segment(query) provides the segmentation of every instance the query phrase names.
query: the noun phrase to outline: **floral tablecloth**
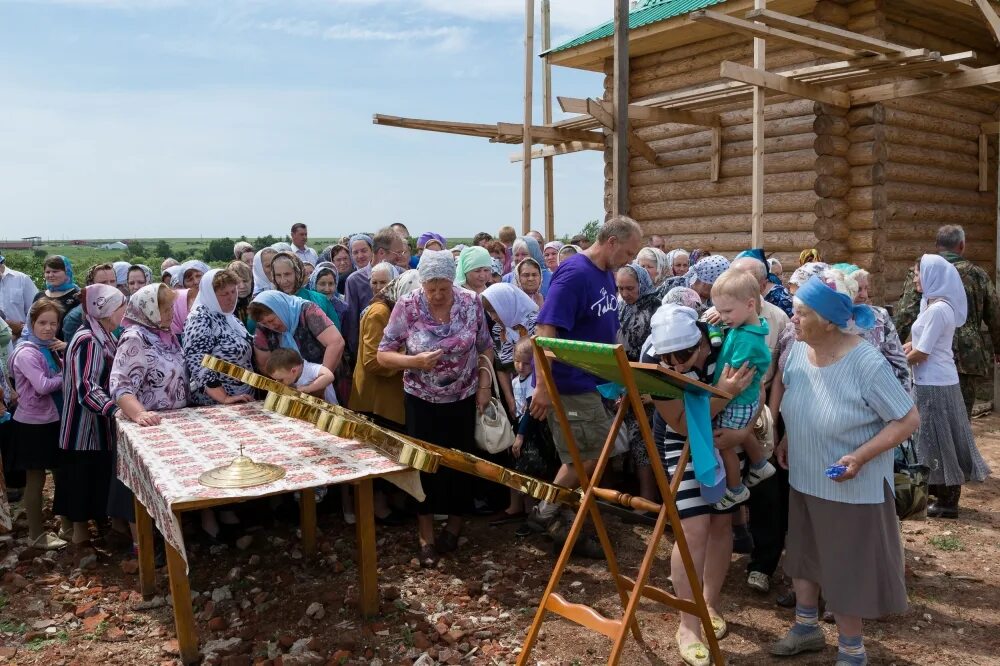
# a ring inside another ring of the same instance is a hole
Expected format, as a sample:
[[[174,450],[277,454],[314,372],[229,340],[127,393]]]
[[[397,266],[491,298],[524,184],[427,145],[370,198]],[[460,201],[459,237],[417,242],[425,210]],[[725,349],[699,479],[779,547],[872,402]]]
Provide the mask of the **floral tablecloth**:
[[[159,426],[143,427],[124,419],[118,419],[119,432],[117,470],[119,479],[132,490],[151,516],[164,537],[187,561],[181,526],[171,508],[178,503],[217,499],[243,499],[312,488],[373,477],[384,477],[420,500],[424,499],[417,471],[388,459],[374,449],[362,443],[330,435],[305,422],[296,420],[265,410],[261,401],[236,405],[190,408],[160,413],[162,420]],[[201,485],[198,479],[203,472],[229,462],[238,454],[241,442],[247,455],[255,461],[282,465],[286,470],[285,477],[269,484],[239,489],[212,488]]]

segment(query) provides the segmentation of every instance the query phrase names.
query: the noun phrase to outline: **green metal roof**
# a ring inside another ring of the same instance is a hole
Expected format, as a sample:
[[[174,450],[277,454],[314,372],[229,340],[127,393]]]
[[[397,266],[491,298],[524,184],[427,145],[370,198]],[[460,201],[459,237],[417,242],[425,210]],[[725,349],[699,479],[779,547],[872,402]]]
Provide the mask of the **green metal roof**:
[[[725,0],[640,0],[638,6],[629,12],[629,25],[630,31],[638,28],[725,2]],[[614,32],[614,21],[611,20],[550,50],[549,53],[558,52],[612,36]]]

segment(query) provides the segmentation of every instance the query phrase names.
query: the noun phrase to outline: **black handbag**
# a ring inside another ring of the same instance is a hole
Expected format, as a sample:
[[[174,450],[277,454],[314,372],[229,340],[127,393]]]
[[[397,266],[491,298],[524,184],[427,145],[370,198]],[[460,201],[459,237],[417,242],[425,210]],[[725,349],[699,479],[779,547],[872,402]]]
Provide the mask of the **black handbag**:
[[[897,517],[901,520],[912,518],[922,519],[925,515],[929,496],[928,488],[929,467],[918,462],[914,447],[912,437],[899,445],[896,449],[894,459],[894,494]]]

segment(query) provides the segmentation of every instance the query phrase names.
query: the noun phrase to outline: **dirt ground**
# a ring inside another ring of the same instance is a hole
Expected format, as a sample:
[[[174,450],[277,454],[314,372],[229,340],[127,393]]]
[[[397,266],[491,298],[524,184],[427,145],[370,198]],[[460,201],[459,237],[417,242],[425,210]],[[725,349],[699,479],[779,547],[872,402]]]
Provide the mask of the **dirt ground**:
[[[353,532],[335,510],[319,517],[321,556],[311,560],[298,551],[295,528],[280,524],[254,532],[245,547],[191,546],[191,579],[204,663],[236,664],[513,664],[555,559],[542,537],[516,538],[514,526],[492,527],[474,520],[467,533],[469,543],[434,570],[421,570],[414,559],[416,540],[414,527],[377,528],[382,615],[363,623],[357,614]],[[158,589],[164,595],[144,603],[137,591],[136,561],[98,541],[95,551],[65,550],[48,557],[16,544],[27,531],[22,518],[13,535],[0,536],[0,664],[175,664],[177,651],[165,569],[158,571]],[[905,521],[903,527],[910,608],[905,614],[866,624],[866,643],[871,664],[1000,664],[1000,417],[990,416],[974,421],[978,444],[996,475],[985,483],[965,488],[960,520]],[[745,558],[734,556],[722,606],[731,634],[720,643],[730,664],[774,664],[765,647],[785,632],[793,613],[774,604],[780,582],[765,596],[745,587]],[[550,615],[530,663],[553,665],[605,663],[611,645],[605,638]],[[645,601],[638,616],[646,645],[630,640],[621,664],[680,664],[674,644],[676,613]],[[610,616],[618,615],[618,600],[603,562],[576,562],[560,585],[568,600],[591,603]],[[638,564],[648,528],[608,519],[627,573]],[[829,649],[822,653],[780,661],[787,664],[830,664],[835,660],[836,628],[827,624]],[[653,583],[667,586],[669,542],[662,544]]]

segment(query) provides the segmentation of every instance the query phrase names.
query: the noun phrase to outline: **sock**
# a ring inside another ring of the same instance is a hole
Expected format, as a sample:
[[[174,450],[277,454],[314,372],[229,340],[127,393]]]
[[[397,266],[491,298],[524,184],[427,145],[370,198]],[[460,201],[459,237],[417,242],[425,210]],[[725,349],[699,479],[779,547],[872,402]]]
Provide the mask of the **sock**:
[[[550,503],[543,500],[538,506],[538,513],[540,518],[546,519],[550,518],[556,514],[558,510],[558,505],[554,503]]]
[[[848,637],[840,634],[839,639],[839,647],[838,660],[844,660],[851,664],[859,665],[864,663],[866,658],[866,651],[863,642],[862,636]]]
[[[818,607],[805,607],[797,604],[795,614],[796,621],[791,630],[793,634],[801,635],[810,634],[819,629],[819,616]]]
[[[759,470],[764,468],[770,462],[766,459],[762,459],[759,463],[751,463],[751,468],[755,470]]]
[[[745,489],[745,485],[741,483],[734,487],[728,487],[729,492],[735,495],[741,494]]]

